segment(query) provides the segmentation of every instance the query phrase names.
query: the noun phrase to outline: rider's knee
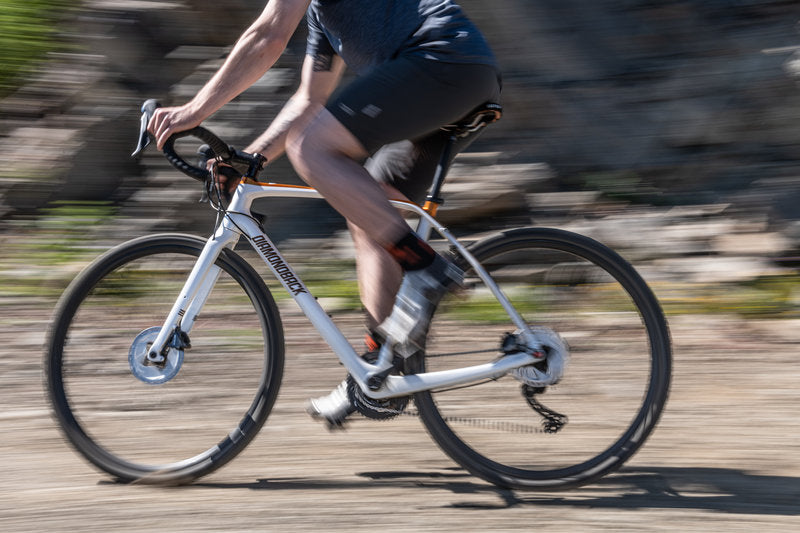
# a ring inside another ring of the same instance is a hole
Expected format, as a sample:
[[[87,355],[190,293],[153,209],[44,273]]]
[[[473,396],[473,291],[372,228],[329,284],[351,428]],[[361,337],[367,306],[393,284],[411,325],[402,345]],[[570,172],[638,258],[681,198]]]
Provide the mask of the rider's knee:
[[[285,151],[287,156],[298,172],[302,172],[300,166],[303,166],[303,162],[306,156],[312,151],[310,147],[311,143],[306,128],[292,127],[287,133]]]
[[[334,141],[326,134],[325,128],[321,126],[318,120],[313,120],[301,128],[293,128],[287,133],[286,148],[286,154],[296,171],[305,177],[314,171],[315,165],[319,165],[325,157],[336,152]]]
[[[315,162],[328,165],[332,157],[355,160],[363,160],[368,154],[359,141],[330,113],[323,109],[316,117],[299,128],[291,129],[287,136],[286,149],[287,155],[295,166],[298,172],[302,172],[301,168],[312,166]]]

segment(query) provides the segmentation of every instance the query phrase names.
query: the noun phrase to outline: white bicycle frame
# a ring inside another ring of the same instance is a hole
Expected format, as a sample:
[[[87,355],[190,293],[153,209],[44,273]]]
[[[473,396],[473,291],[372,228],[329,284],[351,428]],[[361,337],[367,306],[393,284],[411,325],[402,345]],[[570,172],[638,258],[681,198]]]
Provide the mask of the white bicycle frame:
[[[376,362],[372,365],[361,358],[253,218],[249,216],[252,203],[256,198],[273,197],[322,199],[320,193],[310,187],[258,182],[246,179],[239,184],[232,197],[226,213],[215,233],[208,240],[181,292],[166,319],[150,350],[150,356],[158,358],[178,330],[188,334],[220,274],[220,269],[214,263],[224,248],[233,248],[242,236],[246,238],[280,281],[367,396],[377,399],[408,395],[420,391],[462,385],[481,380],[499,378],[515,368],[531,364],[542,359],[532,354],[539,354],[541,346],[527,324],[481,265],[453,235],[422,208],[411,202],[391,200],[393,206],[420,216],[417,232],[427,239],[432,231],[436,231],[463,255],[503,307],[516,327],[527,350],[507,354],[483,364],[448,370],[410,375],[389,375],[378,390],[370,390],[367,384],[370,377],[391,368],[393,357],[390,338],[382,347]]]

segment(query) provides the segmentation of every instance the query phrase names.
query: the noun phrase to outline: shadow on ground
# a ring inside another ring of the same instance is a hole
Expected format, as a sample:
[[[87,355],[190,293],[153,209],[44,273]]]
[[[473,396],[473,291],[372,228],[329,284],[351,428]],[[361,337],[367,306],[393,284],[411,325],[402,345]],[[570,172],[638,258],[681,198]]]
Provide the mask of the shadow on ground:
[[[499,499],[497,504],[487,504],[484,497],[479,504],[470,501],[450,502],[446,506],[460,508],[503,509],[521,506],[554,506],[623,509],[677,509],[718,511],[729,513],[792,516],[800,515],[800,478],[751,474],[741,470],[717,468],[639,468],[627,468],[590,486],[565,492],[551,493],[515,491],[496,488],[477,481],[471,475],[456,469],[444,472],[365,472],[358,474],[360,479],[354,481],[316,479],[308,477],[261,479],[252,483],[227,484],[223,483],[196,483],[194,487],[275,491],[308,490],[374,489],[378,486],[389,486],[404,490],[417,488],[446,490],[461,496],[496,494]]]

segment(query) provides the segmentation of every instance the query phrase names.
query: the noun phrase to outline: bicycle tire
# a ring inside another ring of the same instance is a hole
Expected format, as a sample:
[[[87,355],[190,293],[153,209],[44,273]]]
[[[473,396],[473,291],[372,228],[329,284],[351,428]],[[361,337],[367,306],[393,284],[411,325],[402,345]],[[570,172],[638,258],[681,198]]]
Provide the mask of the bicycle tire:
[[[156,385],[137,379],[128,351],[138,332],[161,326],[206,241],[189,235],[165,234],[134,239],[108,251],[83,270],[69,286],[56,306],[48,335],[45,358],[46,386],[54,415],[69,443],[90,463],[120,481],[153,484],[183,484],[204,476],[226,464],[250,443],[266,421],[277,396],[284,365],[283,331],[278,309],[262,279],[246,261],[231,250],[223,250],[216,262],[222,273],[190,334],[191,348],[186,349],[182,367],[173,379]]]
[[[597,241],[570,232],[541,228],[522,228],[504,232],[472,244],[469,249],[509,297],[528,323],[551,327],[569,343],[571,355],[562,380],[534,397],[547,407],[567,417],[565,426],[553,433],[520,393],[521,383],[509,375],[476,387],[454,390],[420,392],[414,398],[422,421],[435,442],[456,462],[476,476],[498,486],[511,489],[560,490],[587,484],[618,469],[639,449],[656,426],[668,396],[671,370],[670,338],[667,323],[656,298],[641,276],[619,255]],[[443,301],[432,321],[424,357],[418,358],[416,371],[445,369],[447,365],[462,366],[485,361],[490,350],[496,352],[511,322],[495,324],[505,313],[491,304],[479,282],[461,258],[466,274],[465,288]]]

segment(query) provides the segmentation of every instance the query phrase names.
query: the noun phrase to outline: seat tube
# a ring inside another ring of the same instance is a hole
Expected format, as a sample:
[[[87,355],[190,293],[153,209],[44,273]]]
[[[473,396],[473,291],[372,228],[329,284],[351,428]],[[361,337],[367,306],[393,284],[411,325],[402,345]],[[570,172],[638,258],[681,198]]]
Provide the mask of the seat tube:
[[[437,208],[445,202],[441,197],[440,193],[446,176],[449,169],[449,162],[452,151],[457,141],[457,136],[454,134],[450,134],[447,143],[443,149],[438,163],[435,172],[432,184],[424,206],[424,209],[435,217]]]

